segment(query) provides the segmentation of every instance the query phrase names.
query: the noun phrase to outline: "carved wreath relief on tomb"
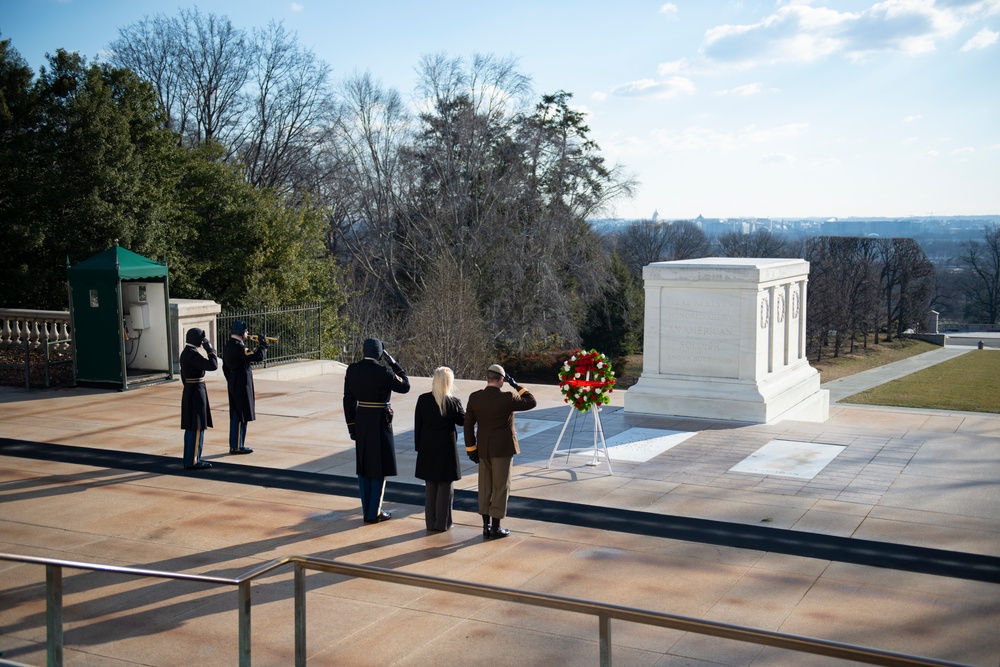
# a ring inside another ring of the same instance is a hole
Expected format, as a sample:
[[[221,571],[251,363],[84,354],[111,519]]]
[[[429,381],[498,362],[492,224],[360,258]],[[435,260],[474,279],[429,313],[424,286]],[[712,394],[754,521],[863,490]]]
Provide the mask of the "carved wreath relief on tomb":
[[[781,324],[784,320],[785,310],[785,303],[783,294],[778,294],[776,301],[776,322]]]
[[[793,291],[791,295],[791,315],[792,319],[798,318],[799,312],[799,296],[797,291]]]
[[[769,318],[770,314],[768,304],[768,300],[766,296],[761,302],[760,311],[760,325],[761,329],[766,329],[769,324]]]

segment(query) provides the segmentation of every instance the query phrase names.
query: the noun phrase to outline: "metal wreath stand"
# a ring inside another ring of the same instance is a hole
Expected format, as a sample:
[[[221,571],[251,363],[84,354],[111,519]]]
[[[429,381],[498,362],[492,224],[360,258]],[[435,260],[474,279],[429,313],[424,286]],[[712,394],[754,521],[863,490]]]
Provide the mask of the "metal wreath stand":
[[[608,450],[600,417],[601,405],[593,405],[588,409],[593,412],[594,424],[593,458],[585,465],[597,467],[602,450],[608,470],[608,474],[613,476]],[[591,391],[598,389],[602,390],[614,385],[613,374],[611,381],[601,380],[591,380],[591,375],[588,370],[584,379],[571,379],[560,383],[578,389],[587,387]],[[569,411],[559,436],[554,446],[548,462],[545,468],[550,468],[570,421],[575,414],[583,415],[588,410],[580,410],[570,401]],[[569,447],[563,451],[568,458],[573,452],[572,445],[573,437],[571,432]]]

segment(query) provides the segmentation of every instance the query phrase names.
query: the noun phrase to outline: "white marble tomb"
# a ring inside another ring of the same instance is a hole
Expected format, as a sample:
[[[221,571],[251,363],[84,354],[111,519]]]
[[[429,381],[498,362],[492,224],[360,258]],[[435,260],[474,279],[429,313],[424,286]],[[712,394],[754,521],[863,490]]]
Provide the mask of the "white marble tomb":
[[[645,300],[644,359],[640,380],[625,393],[625,412],[765,423],[789,419],[823,422],[829,417],[829,391],[820,389],[819,373],[809,365],[806,356],[806,291],[809,263],[799,259],[706,258],[654,263],[644,267]]]

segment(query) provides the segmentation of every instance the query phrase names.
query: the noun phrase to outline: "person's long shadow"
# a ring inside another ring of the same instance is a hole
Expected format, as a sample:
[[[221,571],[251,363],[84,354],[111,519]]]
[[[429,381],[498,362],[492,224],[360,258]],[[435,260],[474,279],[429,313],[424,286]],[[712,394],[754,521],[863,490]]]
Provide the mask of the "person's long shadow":
[[[0,501],[6,503],[55,497],[126,483],[134,483],[161,477],[155,473],[131,474],[116,470],[96,470],[71,474],[57,475],[45,475],[0,483]],[[105,479],[93,480],[100,477]]]
[[[66,646],[95,645],[118,639],[154,634],[169,630],[199,617],[238,609],[236,586],[226,586],[206,595],[201,592],[210,584],[173,580],[159,580],[154,583],[132,587],[128,585],[129,576],[102,572],[85,572],[64,578],[64,623],[77,625],[63,632]],[[308,519],[295,527],[296,533],[188,556],[145,564],[142,568],[165,571],[191,571],[204,565],[239,558],[232,552],[236,549],[259,553],[279,549],[290,555],[295,553],[290,544],[358,529],[371,530],[356,517],[347,519],[356,509]],[[422,538],[428,534],[421,530],[345,545],[304,555],[333,560]],[[366,563],[373,566],[399,568],[447,555],[480,540],[470,539],[462,542],[424,548]],[[287,580],[288,571],[279,570],[262,577],[253,587],[253,598],[270,601],[290,599],[294,593],[291,582]],[[45,598],[45,583],[35,583],[10,589],[4,596],[9,607]],[[45,627],[46,620],[43,610],[0,627],[1,636]],[[313,590],[347,581],[353,577],[327,573],[307,578],[307,589]],[[129,589],[74,604],[72,600],[75,595],[105,587],[114,589],[125,585]],[[200,573],[222,577],[235,577],[249,569],[253,565],[241,564]],[[6,650],[7,659],[33,651],[31,647]],[[128,614],[126,623],[120,617],[123,609],[144,609]],[[107,615],[113,616],[94,623],[87,620]],[[330,520],[338,520],[332,531]]]

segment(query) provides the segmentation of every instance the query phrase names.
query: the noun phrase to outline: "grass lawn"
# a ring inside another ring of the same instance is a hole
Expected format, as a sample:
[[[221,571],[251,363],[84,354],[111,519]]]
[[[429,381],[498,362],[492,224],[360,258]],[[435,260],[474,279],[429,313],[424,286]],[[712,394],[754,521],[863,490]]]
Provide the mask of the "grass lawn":
[[[810,354],[810,365],[820,373],[821,382],[827,382],[940,348],[940,346],[920,340],[903,338],[894,340],[890,343],[870,344],[866,349],[857,344],[854,354],[843,352],[838,358],[824,357],[821,362],[812,361],[814,355]],[[615,360],[615,370],[618,380],[617,389],[626,389],[636,383],[642,370],[642,354]]]
[[[821,382],[828,382],[933,350],[941,347],[921,340],[903,338],[876,345],[870,345],[866,348],[856,345],[854,354],[841,353],[839,358],[828,357],[817,363],[811,360],[814,356],[810,354],[810,365],[820,373]]]
[[[995,413],[1000,413],[1000,352],[991,350],[974,350],[966,354],[910,375],[848,397],[844,402],[877,405]]]

